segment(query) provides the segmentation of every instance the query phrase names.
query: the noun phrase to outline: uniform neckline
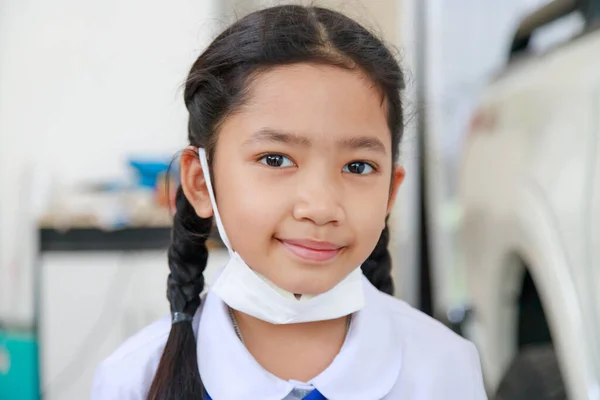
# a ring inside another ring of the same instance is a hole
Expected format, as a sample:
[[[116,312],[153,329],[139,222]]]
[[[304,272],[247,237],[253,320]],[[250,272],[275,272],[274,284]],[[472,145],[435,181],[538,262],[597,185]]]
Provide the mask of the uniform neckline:
[[[400,336],[384,303],[382,296],[386,296],[375,288],[363,277],[363,283],[365,291],[365,308],[355,313],[345,342],[337,356],[327,369],[307,383],[313,386],[327,398],[343,398],[347,400],[362,400],[366,398],[383,398],[391,389],[399,376],[401,365],[401,343]],[[207,391],[215,398],[260,398],[266,400],[282,400],[293,390],[295,385],[291,382],[280,379],[262,368],[251,355],[237,336],[229,315],[228,306],[214,293],[209,291],[204,302],[197,335],[198,344],[197,349],[200,373]]]

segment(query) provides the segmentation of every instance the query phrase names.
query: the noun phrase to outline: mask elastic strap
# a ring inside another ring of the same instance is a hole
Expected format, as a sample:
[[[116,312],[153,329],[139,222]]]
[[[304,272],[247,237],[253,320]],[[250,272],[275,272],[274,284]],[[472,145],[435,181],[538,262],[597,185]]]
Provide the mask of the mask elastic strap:
[[[199,157],[207,187],[212,205],[215,219],[218,231],[222,240],[224,244],[227,248],[229,252],[230,256],[233,256],[234,252],[227,236],[223,225],[220,216],[217,206],[213,188],[211,180],[209,168],[206,153],[204,148],[198,148],[199,153]]]

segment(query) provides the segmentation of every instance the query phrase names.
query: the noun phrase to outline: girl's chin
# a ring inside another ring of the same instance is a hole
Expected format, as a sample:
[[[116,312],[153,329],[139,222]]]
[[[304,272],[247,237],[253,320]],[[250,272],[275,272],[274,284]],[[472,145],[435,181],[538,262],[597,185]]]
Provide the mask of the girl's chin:
[[[298,296],[314,296],[322,294],[328,291],[335,286],[339,282],[335,281],[330,283],[331,277],[324,277],[326,276],[319,277],[309,273],[307,277],[307,272],[299,271],[299,273],[302,277],[295,280],[290,279],[273,281],[278,287],[290,293],[292,293]],[[287,276],[293,275],[288,273]]]

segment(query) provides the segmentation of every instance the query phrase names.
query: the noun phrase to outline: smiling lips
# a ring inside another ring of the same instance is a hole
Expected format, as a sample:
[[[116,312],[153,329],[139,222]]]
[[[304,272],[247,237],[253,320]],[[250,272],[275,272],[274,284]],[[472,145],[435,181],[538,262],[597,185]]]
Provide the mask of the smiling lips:
[[[309,240],[279,240],[283,245],[296,256],[306,261],[315,262],[324,262],[333,259],[340,251],[343,247],[332,243]]]

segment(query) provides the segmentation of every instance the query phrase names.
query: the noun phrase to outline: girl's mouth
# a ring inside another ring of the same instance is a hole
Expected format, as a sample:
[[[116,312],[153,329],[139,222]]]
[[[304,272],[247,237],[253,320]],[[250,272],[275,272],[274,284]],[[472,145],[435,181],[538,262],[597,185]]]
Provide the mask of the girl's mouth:
[[[304,239],[278,239],[289,252],[305,261],[314,262],[324,262],[329,261],[336,257],[337,255],[343,247],[329,242],[319,241]]]

